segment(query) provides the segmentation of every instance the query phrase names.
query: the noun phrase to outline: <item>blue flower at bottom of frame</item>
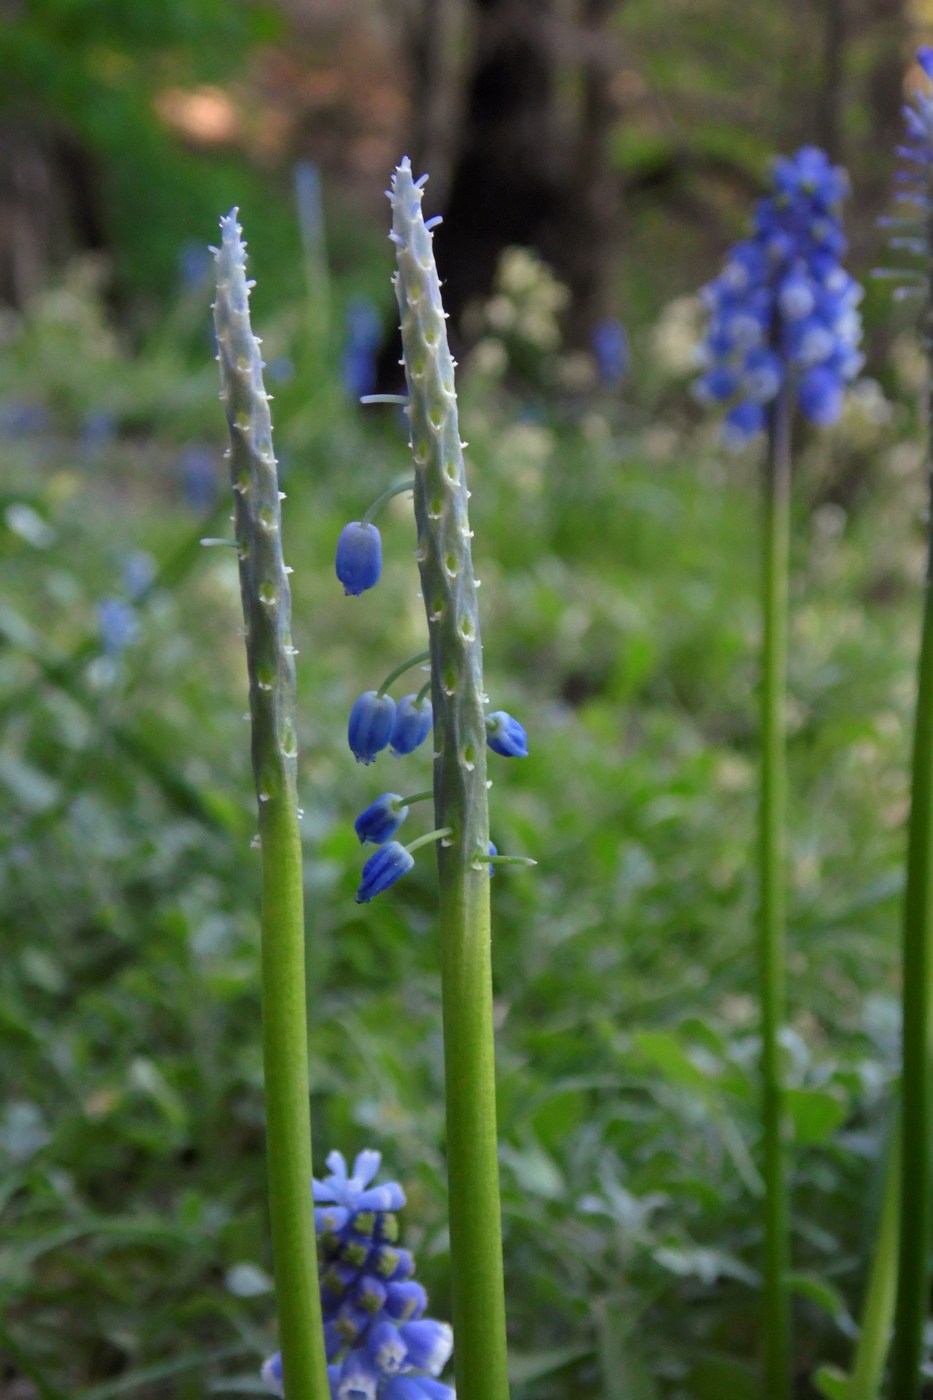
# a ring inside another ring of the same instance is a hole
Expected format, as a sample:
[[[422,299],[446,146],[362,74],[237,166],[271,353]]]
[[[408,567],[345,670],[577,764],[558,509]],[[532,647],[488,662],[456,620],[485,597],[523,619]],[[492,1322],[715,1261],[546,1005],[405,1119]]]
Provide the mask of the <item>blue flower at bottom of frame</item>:
[[[520,722],[504,711],[498,711],[486,717],[487,744],[497,754],[506,757],[528,757],[528,745],[526,732]]]
[[[350,1352],[343,1362],[327,1366],[327,1374],[332,1400],[457,1400],[452,1388],[430,1376],[381,1371],[372,1366],[365,1352]],[[278,1352],[263,1364],[261,1379],[271,1393],[280,1397],[285,1397],[281,1358]]]
[[[356,521],[348,524],[341,530],[336,551],[336,574],[347,596],[358,596],[374,586],[379,581],[382,565],[382,549],[380,532],[374,524]]]
[[[411,870],[415,864],[413,856],[406,848],[396,841],[390,841],[380,847],[366,862],[363,868],[361,882],[355,896],[356,903],[366,903],[382,892]]]
[[[397,705],[391,696],[373,691],[368,691],[359,696],[352,707],[348,723],[348,740],[350,748],[358,762],[365,764],[373,762],[377,754],[388,746],[392,733]]]
[[[433,714],[431,701],[425,696],[420,698],[413,694],[404,697],[398,702],[390,742],[391,752],[397,756],[407,755],[420,746],[430,732],[432,726]]]
[[[399,794],[389,792],[381,795],[362,812],[355,820],[354,829],[361,843],[365,844],[382,845],[393,837],[408,816],[409,807],[404,804]]]

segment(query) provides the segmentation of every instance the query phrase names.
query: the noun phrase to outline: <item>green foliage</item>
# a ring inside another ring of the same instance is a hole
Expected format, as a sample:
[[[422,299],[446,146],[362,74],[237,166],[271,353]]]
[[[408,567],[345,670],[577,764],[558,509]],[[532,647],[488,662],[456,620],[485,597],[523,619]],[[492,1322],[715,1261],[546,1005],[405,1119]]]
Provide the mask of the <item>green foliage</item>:
[[[133,359],[112,339],[89,282],[78,276],[39,304],[2,349],[5,476],[0,547],[6,589],[0,617],[0,924],[0,1018],[5,1086],[0,1131],[0,1353],[46,1397],[258,1394],[257,1365],[273,1344],[260,1091],[257,900],[241,642],[233,551],[198,549],[199,536],[224,534],[228,505],[193,516],[178,490],[179,452],[219,441],[214,367],[189,368],[207,309],[179,302],[166,329]],[[502,1160],[510,1325],[516,1400],[701,1400],[750,1395],[760,1252],[751,862],[755,825],[756,488],[750,463],[724,462],[678,402],[661,431],[616,422],[608,407],[520,415],[493,378],[465,367],[462,415],[469,448],[489,694],[527,720],[532,757],[496,774],[494,841],[539,857],[533,875],[500,870],[493,883]],[[870,441],[891,472],[864,476],[857,512],[832,503],[840,466],[864,451],[865,424],[846,422],[823,454],[806,446],[797,490],[792,569],[789,900],[791,1030],[783,1043],[797,1140],[794,1191],[801,1373],[823,1361],[847,1363],[878,1196],[896,1023],[893,988],[915,612],[914,514],[923,486],[896,417]],[[317,1149],[379,1147],[409,1191],[407,1232],[440,1315],[448,1292],[440,1017],[431,862],[365,910],[352,903],[361,859],[351,819],[392,777],[354,764],[343,739],[349,702],[423,639],[406,501],[392,501],[381,518],[387,564],[378,610],[342,597],[331,568],[336,534],[362,498],[405,473],[407,452],[390,413],[361,421],[342,400],[330,344],[309,339],[300,306],[263,325],[266,356],[289,355],[298,371],[277,393],[277,445],[288,463],[285,550],[293,563],[311,986],[314,1133]],[[98,601],[121,593],[126,554],[142,548],[161,567],[137,609],[140,636],[115,657],[101,654]],[[107,441],[87,437],[88,416],[103,408],[113,421]],[[17,404],[33,416],[14,433]]]

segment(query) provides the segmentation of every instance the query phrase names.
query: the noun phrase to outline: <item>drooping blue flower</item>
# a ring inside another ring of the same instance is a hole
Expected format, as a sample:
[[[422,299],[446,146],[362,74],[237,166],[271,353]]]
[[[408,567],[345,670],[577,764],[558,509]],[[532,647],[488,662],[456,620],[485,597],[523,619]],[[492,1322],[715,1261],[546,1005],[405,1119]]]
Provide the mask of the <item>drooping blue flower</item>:
[[[389,887],[413,868],[415,859],[406,848],[396,841],[390,841],[380,847],[366,862],[363,868],[361,882],[355,896],[356,903],[366,903]]]
[[[802,415],[819,426],[835,422],[841,411],[845,384],[858,373],[864,360],[858,350],[862,323],[857,309],[862,290],[838,261],[846,248],[839,210],[848,187],[845,172],[816,147],[804,147],[791,157],[777,159],[773,164],[771,192],[756,205],[751,236],[734,245],[718,278],[703,290],[709,323],[700,353],[702,372],[693,389],[700,401],[725,405],[724,440],[739,447],[766,428],[768,407],[787,385]]]
[[[448,1324],[426,1318],[427,1294],[412,1277],[415,1262],[409,1252],[396,1246],[398,1230],[396,1211],[405,1205],[404,1191],[397,1182],[372,1185],[381,1161],[379,1152],[364,1151],[355,1158],[351,1172],[342,1154],[333,1151],[326,1160],[330,1175],[312,1182],[321,1277],[321,1299],[331,1400],[456,1400],[452,1389],[436,1379],[451,1355],[452,1335]],[[284,1393],[281,1359],[277,1353],[263,1364],[261,1375],[268,1390],[281,1397]]]
[[[592,348],[600,381],[608,387],[617,387],[622,381],[627,373],[629,362],[629,343],[624,327],[618,320],[608,319],[599,323],[595,328],[592,335]]]
[[[104,654],[112,658],[120,656],[139,636],[140,626],[137,613],[131,604],[119,598],[109,597],[100,601],[98,605],[98,624],[101,646]]]
[[[528,745],[526,732],[520,722],[504,711],[498,711],[486,717],[487,743],[493,751],[505,757],[528,757]]]
[[[398,702],[390,742],[391,751],[397,756],[407,755],[419,747],[431,731],[433,714],[431,700],[411,693]]]
[[[395,793],[384,793],[368,806],[356,819],[354,828],[359,839],[362,844],[382,845],[393,837],[408,816],[409,808],[404,804],[400,795]]]
[[[379,581],[382,565],[382,551],[380,531],[373,523],[363,524],[357,520],[344,526],[339,536],[336,553],[336,574],[347,596],[358,596],[372,587]]]
[[[346,314],[346,340],[342,356],[342,373],[347,392],[351,399],[357,400],[375,390],[377,378],[377,357],[382,338],[382,327],[377,307],[367,298],[360,296],[349,303]]]
[[[396,705],[391,696],[372,690],[359,696],[352,707],[348,723],[348,740],[350,748],[358,762],[365,764],[373,762],[377,754],[387,747],[391,738],[395,715]]]

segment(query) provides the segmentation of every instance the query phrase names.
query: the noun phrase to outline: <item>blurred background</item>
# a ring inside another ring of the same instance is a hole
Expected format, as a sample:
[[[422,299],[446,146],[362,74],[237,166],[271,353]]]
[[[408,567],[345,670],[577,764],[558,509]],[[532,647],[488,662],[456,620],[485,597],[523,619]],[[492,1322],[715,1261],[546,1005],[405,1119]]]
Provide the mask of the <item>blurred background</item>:
[[[208,311],[217,217],[236,204],[246,233],[286,491],[285,552],[295,570],[316,1156],[374,1146],[410,1195],[403,1223],[437,1316],[449,1316],[433,862],[367,908],[352,903],[362,861],[351,821],[378,792],[425,787],[429,755],[358,769],[345,745],[351,700],[423,643],[409,502],[397,497],[381,516],[387,566],[377,592],[346,600],[332,572],[336,534],[408,468],[405,435],[395,409],[358,409],[358,395],[398,381],[384,185],[403,152],[431,174],[425,211],[446,216],[435,240],[458,355],[490,699],[526,724],[532,756],[494,771],[492,834],[500,849],[536,855],[535,872],[499,871],[493,889],[508,1298],[516,1400],[744,1400],[755,1396],[758,1200],[753,940],[757,617],[757,453],[730,458],[689,392],[701,319],[696,293],[743,230],[773,153],[816,141],[850,169],[850,269],[866,282],[867,365],[838,427],[797,441],[790,703],[790,1101],[794,1125],[799,1397],[820,1361],[847,1361],[872,1236],[898,1030],[896,964],[907,753],[923,551],[922,359],[914,310],[868,273],[889,259],[876,220],[891,204],[901,104],[915,45],[932,37],[933,5],[905,0],[398,0],[149,0],[0,0],[0,928],[0,1398],[13,1400],[261,1394],[257,1370],[275,1338],[265,1206],[257,954],[258,883],[236,572],[229,554],[197,543],[225,531],[224,436]]]

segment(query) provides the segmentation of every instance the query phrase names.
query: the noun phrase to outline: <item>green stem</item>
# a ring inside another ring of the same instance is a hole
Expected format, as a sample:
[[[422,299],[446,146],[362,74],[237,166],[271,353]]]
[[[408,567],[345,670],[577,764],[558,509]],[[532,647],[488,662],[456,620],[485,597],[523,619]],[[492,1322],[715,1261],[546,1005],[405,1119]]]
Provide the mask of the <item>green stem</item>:
[[[442,840],[451,836],[453,831],[452,827],[441,827],[433,830],[420,836],[407,844],[405,848],[412,854],[418,849],[430,843],[442,841]]]
[[[395,497],[406,492],[411,492],[414,488],[414,481],[409,479],[386,490],[373,502],[362,517],[361,526],[368,526],[384,503]]]
[[[389,673],[378,688],[377,693],[380,696],[384,694],[399,676],[409,669],[430,660],[431,656],[430,650],[426,650],[406,660]]]
[[[488,851],[489,838],[481,643],[468,514],[468,497],[451,357],[430,234],[421,215],[421,192],[405,159],[394,174],[391,197],[398,270],[396,281],[408,391],[412,450],[416,470],[415,503],[419,565],[431,647],[434,762],[435,824],[452,828],[451,839],[437,846],[444,1042],[452,1299],[458,1400],[509,1400],[498,1169],[488,869],[474,860],[476,851]]]
[[[931,1206],[931,1168],[933,1164],[933,884],[933,583],[933,539],[931,535],[925,592],[914,735],[903,932],[902,1141],[902,1167],[900,1217],[900,1256],[892,1360],[891,1400],[915,1400],[921,1393],[924,1325],[928,1314],[930,1278],[929,1257],[933,1210]]]
[[[430,799],[434,796],[433,790],[423,790],[413,794],[400,797],[398,806],[407,806],[419,801]]]
[[[249,678],[253,771],[258,802],[262,872],[263,1043],[269,1192],[276,1297],[284,1383],[289,1400],[329,1400],[312,1207],[302,860],[297,811],[294,647],[291,638],[291,598],[281,543],[281,502],[259,347],[250,327],[244,251],[235,213],[220,221],[224,239],[217,255],[217,291],[214,312],[222,384],[230,435],[230,464]]]
[[[760,979],[764,1210],[764,1279],[763,1356],[764,1400],[789,1400],[791,1348],[790,1300],[787,1279],[789,1263],[789,1223],[784,1089],[780,1034],[785,1014],[785,868],[784,831],[786,742],[785,709],[788,591],[791,389],[785,386],[771,410],[765,483],[763,573],[763,663],[761,689],[761,740],[759,970]]]
[[[323,1326],[317,1273],[308,1264],[317,1257],[310,1188],[312,1174],[305,977],[302,857],[297,812],[290,792],[261,804],[263,1039],[269,1197],[280,1343],[289,1395],[321,1400],[330,1395],[322,1363]]]
[[[876,1244],[863,1306],[861,1330],[845,1400],[878,1400],[889,1346],[895,1299],[898,1256],[898,1238],[901,1162],[900,1121],[893,1124],[892,1142],[886,1167],[884,1189]]]

